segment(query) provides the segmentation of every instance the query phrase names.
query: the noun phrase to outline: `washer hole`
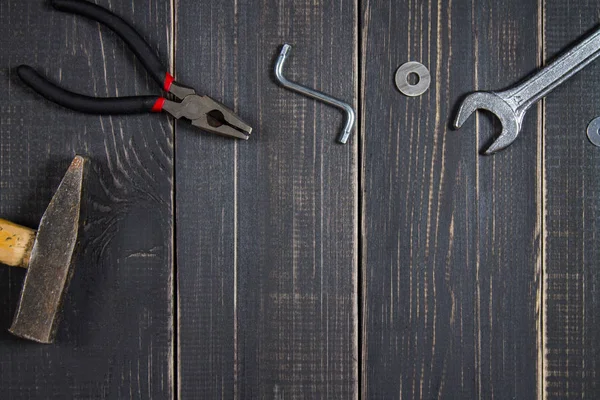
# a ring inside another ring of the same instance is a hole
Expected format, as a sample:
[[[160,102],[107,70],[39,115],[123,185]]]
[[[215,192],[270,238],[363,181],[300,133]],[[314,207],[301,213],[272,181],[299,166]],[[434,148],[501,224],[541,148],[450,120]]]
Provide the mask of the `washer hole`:
[[[421,79],[419,75],[415,72],[412,72],[408,74],[407,79],[408,84],[412,86],[418,85]]]

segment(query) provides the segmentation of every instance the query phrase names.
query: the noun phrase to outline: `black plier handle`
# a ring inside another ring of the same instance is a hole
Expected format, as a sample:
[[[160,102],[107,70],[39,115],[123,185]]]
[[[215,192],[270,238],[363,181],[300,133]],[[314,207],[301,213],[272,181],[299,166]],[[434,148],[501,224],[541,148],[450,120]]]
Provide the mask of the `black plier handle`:
[[[163,90],[182,100],[182,102],[174,102],[160,96],[144,96],[99,98],[82,95],[68,91],[49,81],[32,68],[25,65],[18,66],[17,72],[20,78],[29,86],[47,99],[67,108],[86,113],[97,114],[129,114],[166,111],[177,118],[188,118],[193,125],[205,130],[222,135],[248,139],[252,129],[230,110],[221,104],[205,96],[196,95],[194,89],[178,84],[162,64],[154,51],[132,26],[115,14],[95,4],[79,0],[52,0],[51,4],[56,10],[82,15],[105,25],[115,32],[126,43]]]
[[[77,111],[90,114],[108,115],[135,114],[150,112],[160,112],[164,103],[165,98],[158,96],[142,96],[98,98],[83,95],[68,91],[50,82],[31,67],[26,65],[22,65],[17,68],[17,72],[20,78],[29,86],[37,92],[49,100],[64,107]]]

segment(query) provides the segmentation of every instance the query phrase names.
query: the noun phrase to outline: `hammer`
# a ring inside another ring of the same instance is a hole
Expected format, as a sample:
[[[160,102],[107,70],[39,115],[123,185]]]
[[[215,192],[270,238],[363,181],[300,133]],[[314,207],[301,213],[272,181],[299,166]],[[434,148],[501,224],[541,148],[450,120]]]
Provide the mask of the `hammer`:
[[[13,335],[41,343],[53,343],[59,319],[59,312],[62,300],[72,274],[72,259],[78,234],[85,159],[77,155],[73,161],[41,219],[38,231],[17,225],[8,221],[0,219],[0,262],[9,266],[26,268],[27,272],[16,313],[10,331]]]

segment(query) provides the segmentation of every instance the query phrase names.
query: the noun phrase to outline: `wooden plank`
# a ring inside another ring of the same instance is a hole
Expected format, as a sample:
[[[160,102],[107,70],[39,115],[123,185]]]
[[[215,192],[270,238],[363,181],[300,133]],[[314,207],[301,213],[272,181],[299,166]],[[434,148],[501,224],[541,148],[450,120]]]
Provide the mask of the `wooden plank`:
[[[0,268],[0,384],[3,398],[17,399],[114,398],[173,398],[172,275],[172,126],[164,115],[105,117],[82,115],[59,107],[45,100],[23,85],[13,70],[18,65],[26,62],[71,90],[101,96],[158,93],[159,88],[119,38],[107,29],[84,18],[55,12],[41,2],[11,0],[0,3],[0,32],[2,52],[0,56],[0,89],[5,95],[0,111],[0,215],[35,228],[74,155],[80,154],[90,158],[90,170],[86,180],[87,195],[83,213],[85,221],[75,273],[65,303],[63,319],[55,345],[47,346],[32,344],[12,336],[6,331],[13,316],[25,271],[4,267]],[[98,0],[99,4],[106,6],[135,25],[168,61],[171,10],[168,2],[154,0],[129,2]]]
[[[546,101],[544,142],[545,156],[545,253],[544,284],[545,358],[544,379],[546,399],[596,399],[600,397],[600,360],[598,356],[600,349],[600,314],[598,310],[600,277],[598,262],[600,258],[598,235],[600,227],[600,183],[598,176],[600,169],[600,151],[587,140],[586,131],[589,122],[600,115],[598,104],[600,95],[596,89],[600,81],[600,63],[596,62],[547,97]],[[545,1],[546,20],[545,25],[545,41],[548,59],[568,47],[593,28],[597,28],[600,9],[597,2],[586,1],[577,3],[577,7],[571,7],[566,3]]]
[[[362,394],[364,398],[532,398],[536,396],[538,330],[535,305],[541,289],[537,278],[540,262],[540,225],[538,125],[535,108],[527,116],[521,137],[509,150],[490,158],[479,155],[499,127],[487,115],[477,114],[458,133],[449,130],[459,99],[469,91],[499,89],[511,84],[538,66],[540,14],[536,3],[514,0],[495,2],[460,0],[442,0],[431,2],[386,2],[364,1],[362,9],[362,51],[363,69],[362,118],[363,122],[362,167],[364,184],[363,211],[363,299]],[[406,98],[393,85],[395,69],[408,60],[423,62],[432,72],[432,87],[422,97]]]
[[[236,239],[236,158],[238,143],[233,139],[224,138],[202,132],[183,122],[176,124],[176,227],[178,291],[178,361],[179,397],[183,399],[195,398],[201,393],[206,399],[233,398],[235,349],[234,342]],[[207,94],[230,107],[234,106],[234,94],[237,89],[237,77],[234,71],[233,45],[235,38],[232,31],[233,2],[209,2],[179,1],[176,10],[177,31],[175,73],[176,80],[195,87],[199,94]]]
[[[282,89],[273,80],[272,69],[281,45],[286,41],[295,47],[286,74],[295,79],[351,102],[356,99],[357,64],[356,5],[354,0],[234,2],[180,0],[177,4],[177,78],[234,108],[256,128],[249,142],[237,142],[192,131],[183,123],[177,125],[177,222],[179,305],[179,380],[181,398],[193,398],[199,393],[208,398],[354,398],[358,396],[357,308],[357,136],[346,146],[334,143],[343,122],[339,111]]]

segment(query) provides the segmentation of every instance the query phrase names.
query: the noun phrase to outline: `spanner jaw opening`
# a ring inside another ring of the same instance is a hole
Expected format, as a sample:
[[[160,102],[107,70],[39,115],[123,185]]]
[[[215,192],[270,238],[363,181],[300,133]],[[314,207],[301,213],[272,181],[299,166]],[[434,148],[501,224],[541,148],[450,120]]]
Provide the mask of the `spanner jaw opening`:
[[[463,125],[476,110],[485,110],[496,116],[499,120],[502,126],[502,132],[492,144],[485,152],[487,156],[498,152],[508,147],[516,140],[521,128],[521,123],[520,119],[512,108],[499,96],[493,92],[475,92],[466,97],[460,108],[454,124],[457,129],[460,129]]]

